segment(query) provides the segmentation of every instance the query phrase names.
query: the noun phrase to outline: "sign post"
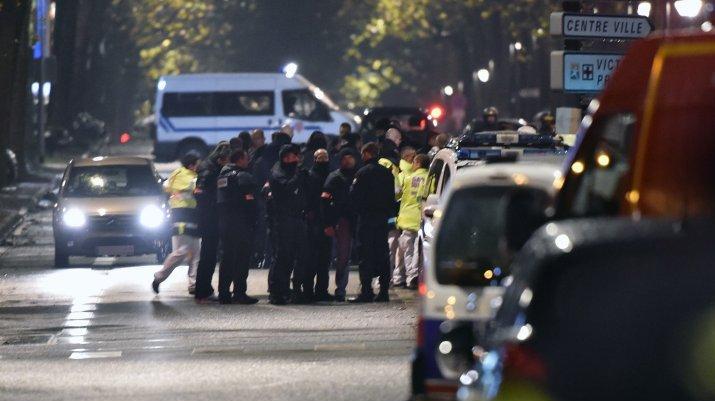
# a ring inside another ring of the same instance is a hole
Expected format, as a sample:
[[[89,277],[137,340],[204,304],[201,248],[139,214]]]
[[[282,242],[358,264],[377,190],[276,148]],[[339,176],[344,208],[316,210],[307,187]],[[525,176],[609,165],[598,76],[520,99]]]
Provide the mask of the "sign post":
[[[551,89],[572,93],[594,93],[602,91],[623,58],[623,54],[607,53],[586,53],[574,52],[554,51],[551,55]]]
[[[651,33],[653,27],[648,18],[638,15],[623,15],[619,16],[594,14],[579,14],[559,12],[555,12],[550,15],[550,31],[551,35],[574,39],[636,39],[645,37]]]

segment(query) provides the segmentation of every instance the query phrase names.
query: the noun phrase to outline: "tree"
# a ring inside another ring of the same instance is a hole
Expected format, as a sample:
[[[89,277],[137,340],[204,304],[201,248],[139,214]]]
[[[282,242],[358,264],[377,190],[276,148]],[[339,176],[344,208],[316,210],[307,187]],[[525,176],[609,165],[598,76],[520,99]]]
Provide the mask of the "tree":
[[[28,91],[27,80],[29,65],[29,29],[31,10],[31,2],[27,0],[0,0],[0,95],[0,115],[3,119],[0,125],[0,148],[10,148],[18,154],[21,175],[26,173],[26,165],[28,161],[28,142],[25,133],[25,116],[27,95]],[[6,176],[5,171],[0,171],[0,187],[7,183],[2,182]],[[0,169],[4,170],[5,165],[0,163]]]
[[[345,58],[355,65],[354,72],[345,79],[342,91],[349,100],[359,104],[372,105],[387,101],[402,101],[415,98],[418,93],[436,95],[436,90],[443,82],[435,81],[435,77],[441,77],[446,82],[462,81],[468,89],[473,82],[472,74],[475,69],[490,67],[493,76],[494,88],[490,99],[479,99],[506,105],[509,101],[509,43],[518,40],[534,45],[544,36],[549,14],[554,6],[549,0],[519,0],[506,2],[497,0],[409,0],[372,0],[363,6],[373,12],[357,13],[363,17],[354,21],[359,33],[354,36],[352,46],[346,51]],[[466,94],[475,105],[475,91],[467,90]],[[516,61],[531,62],[528,56],[522,55]],[[348,7],[360,7],[354,2],[346,2]]]

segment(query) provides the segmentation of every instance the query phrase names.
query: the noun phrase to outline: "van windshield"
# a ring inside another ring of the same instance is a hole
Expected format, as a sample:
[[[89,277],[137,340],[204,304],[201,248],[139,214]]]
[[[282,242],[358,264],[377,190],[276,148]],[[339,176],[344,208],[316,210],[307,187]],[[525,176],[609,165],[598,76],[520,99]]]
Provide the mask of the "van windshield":
[[[146,165],[116,165],[112,166],[98,166],[76,167],[72,168],[62,195],[69,197],[107,197],[130,196],[150,196],[162,194],[162,189],[150,167]]]

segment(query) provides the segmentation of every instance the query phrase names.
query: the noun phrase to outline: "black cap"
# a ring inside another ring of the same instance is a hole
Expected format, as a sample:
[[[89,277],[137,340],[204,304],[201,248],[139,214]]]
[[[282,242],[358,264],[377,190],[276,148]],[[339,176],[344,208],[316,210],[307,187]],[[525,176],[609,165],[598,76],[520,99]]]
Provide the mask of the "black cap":
[[[292,153],[298,155],[300,154],[300,147],[296,144],[291,143],[289,144],[283,145],[280,149],[279,154],[279,158],[281,159],[286,155],[290,153]]]

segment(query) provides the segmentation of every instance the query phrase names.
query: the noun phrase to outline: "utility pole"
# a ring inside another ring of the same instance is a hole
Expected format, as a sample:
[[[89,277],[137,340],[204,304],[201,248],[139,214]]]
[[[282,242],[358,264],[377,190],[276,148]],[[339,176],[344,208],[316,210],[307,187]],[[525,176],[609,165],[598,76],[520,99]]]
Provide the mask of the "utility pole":
[[[37,41],[35,44],[36,48],[34,54],[34,58],[39,59],[37,96],[38,100],[37,105],[37,134],[38,152],[39,162],[44,161],[45,153],[46,107],[46,103],[49,102],[50,88],[49,80],[47,80],[47,60],[49,56],[50,49],[49,8],[49,0],[36,0],[36,27]]]

